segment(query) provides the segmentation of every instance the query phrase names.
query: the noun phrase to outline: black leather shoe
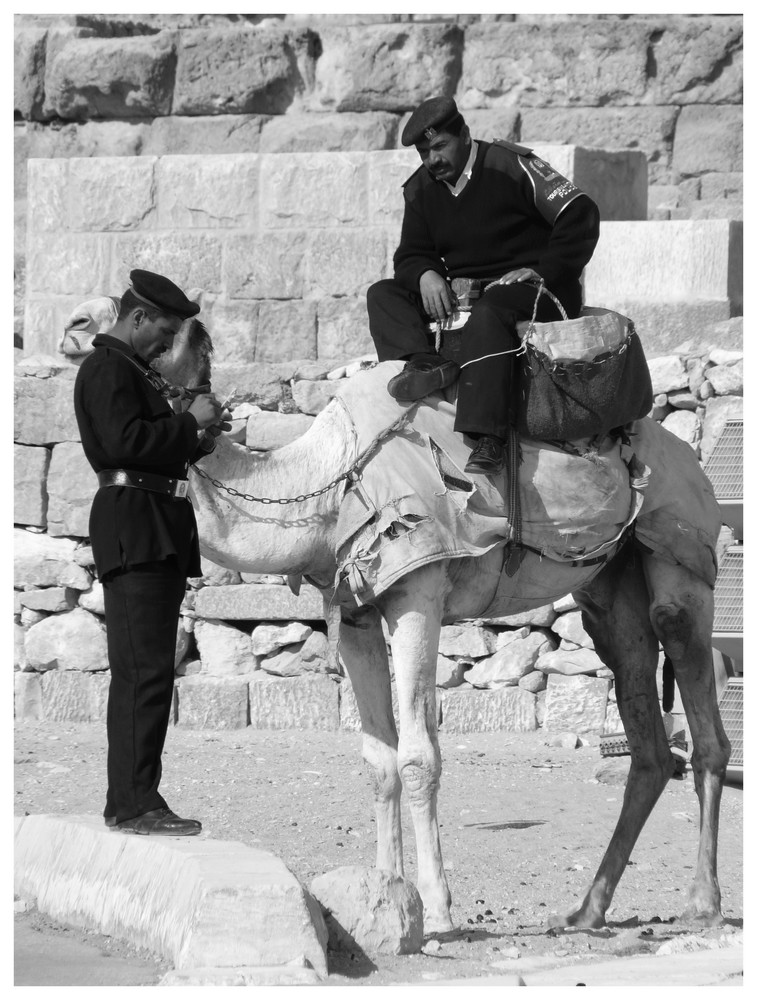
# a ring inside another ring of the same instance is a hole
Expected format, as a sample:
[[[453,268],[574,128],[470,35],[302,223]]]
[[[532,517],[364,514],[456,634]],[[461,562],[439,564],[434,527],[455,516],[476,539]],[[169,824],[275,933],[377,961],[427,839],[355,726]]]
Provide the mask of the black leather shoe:
[[[506,464],[506,443],[499,437],[484,435],[479,438],[464,469],[465,473],[477,475],[496,475],[503,471]]]
[[[425,356],[408,359],[402,372],[390,379],[387,388],[390,395],[400,401],[414,401],[422,398],[453,383],[459,375],[459,367],[455,362],[443,359],[439,355],[437,361]]]
[[[196,820],[180,818],[167,807],[149,811],[141,815],[117,824],[114,828],[118,831],[129,834],[172,836],[192,836],[200,833],[202,828],[201,823]]]
[[[115,816],[104,817],[104,820],[106,827],[114,827],[118,824]]]

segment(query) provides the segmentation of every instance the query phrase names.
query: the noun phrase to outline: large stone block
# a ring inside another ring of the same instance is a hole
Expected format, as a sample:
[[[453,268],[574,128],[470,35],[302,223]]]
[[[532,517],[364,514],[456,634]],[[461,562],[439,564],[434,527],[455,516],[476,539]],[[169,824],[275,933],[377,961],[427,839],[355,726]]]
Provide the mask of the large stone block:
[[[101,816],[67,817],[36,815],[19,818],[15,828],[14,890],[21,898],[38,900],[39,909],[54,919],[131,942],[163,957],[174,972],[210,976],[203,984],[216,986],[227,974],[229,983],[244,981],[257,986],[256,971],[277,976],[264,981],[312,984],[314,979],[327,976],[326,943],[328,937],[319,908],[282,861],[270,853],[226,840],[214,840],[206,836],[192,838],[118,837],[103,827]]]
[[[368,212],[367,221],[372,225],[401,225],[404,211],[404,202],[402,186],[421,164],[415,149],[401,149],[382,152],[373,152],[368,158]]]
[[[65,535],[70,536],[89,537],[89,513],[98,485],[96,476],[85,456],[80,444],[71,442],[58,444],[53,448],[47,482],[48,497],[47,528],[49,534],[53,536]]]
[[[14,114],[26,119],[39,117],[44,99],[44,81],[47,29],[34,27],[17,28],[14,31]]]
[[[461,109],[501,106],[517,107],[546,106],[564,107],[606,105],[611,100],[616,106],[641,104],[646,91],[649,29],[640,23],[592,20],[590,27],[580,22],[565,22],[553,24],[501,23],[472,25],[466,28],[462,72],[457,92]]]
[[[204,233],[179,232],[144,232],[137,234],[121,234],[114,237],[112,253],[113,259],[113,274],[118,288],[128,287],[128,274],[134,268],[141,268],[155,271],[168,277],[185,290],[200,289],[209,293],[219,292],[222,287],[222,238]],[[108,282],[102,282],[96,294],[103,294],[103,290],[112,286],[113,280],[112,276]]]
[[[259,159],[256,155],[226,153],[221,155],[165,156],[158,161],[156,173],[159,227],[163,229],[254,229],[258,223],[257,218]]]
[[[438,691],[441,715],[440,732],[450,733],[508,731],[515,732],[531,731],[537,729],[536,700],[533,694],[519,687],[503,687],[496,690],[481,691],[466,687]]]
[[[339,113],[298,113],[274,116],[263,125],[260,141],[260,153],[287,153],[308,151],[317,152],[330,151],[339,152],[390,149],[397,143],[398,116],[382,111],[362,113],[343,112]]]
[[[152,35],[106,38],[58,37],[55,43],[48,46],[45,80],[45,113],[66,119],[97,118],[135,118],[170,114],[176,61],[174,33],[160,32]]]
[[[732,306],[728,299],[657,302],[640,300],[614,299],[605,297],[600,304],[631,318],[642,342],[647,359],[651,359],[677,351],[682,345],[691,344],[705,345],[713,341],[713,329],[729,317]]]
[[[45,534],[16,529],[13,536],[14,550],[14,586],[20,589],[53,586],[71,587],[80,591],[88,591],[91,585],[92,578],[85,568],[76,562],[77,545],[73,539],[63,538],[53,538]]]
[[[367,216],[367,155],[360,153],[324,153],[320,154],[300,153],[266,157],[261,166],[261,203],[263,207],[261,223],[264,228],[319,228],[362,224]]]
[[[214,352],[212,361],[213,389],[217,389],[216,374],[219,364],[251,359],[255,357],[259,308],[259,302],[245,299],[229,299],[224,296],[203,296],[201,317],[203,322],[212,334]]]
[[[488,141],[499,139],[518,142],[521,134],[526,134],[521,129],[522,115],[517,109],[499,108],[487,109],[466,109],[464,115],[466,123],[469,127],[473,138]],[[560,141],[559,137],[553,136],[548,132],[538,133],[538,137],[546,141]]]
[[[195,611],[198,617],[215,619],[272,621],[289,620],[324,620],[323,599],[319,591],[309,586],[303,586],[298,597],[286,586],[259,584],[243,584],[218,587],[205,587],[196,594]]]
[[[303,675],[296,677],[274,677],[267,675],[251,678],[249,685],[250,725],[258,729],[314,729],[335,731],[339,729],[339,687],[336,681],[322,675]]]
[[[534,145],[534,152],[559,172],[571,180],[597,203],[603,224],[610,221],[647,220],[647,162],[644,152],[633,150],[604,151],[573,146],[551,145]]]
[[[707,104],[720,105],[717,111],[724,111],[723,105],[740,103],[743,98],[743,15],[715,15],[692,17],[670,15],[661,21],[656,18],[647,20],[650,46],[650,58],[655,71],[648,74],[647,104],[702,105]]]
[[[99,618],[79,607],[72,611],[47,617],[27,630],[25,641],[27,668],[40,671],[68,671],[91,672],[108,670],[107,645],[105,627]]]
[[[312,232],[308,257],[307,296],[320,299],[325,296],[364,296],[368,286],[385,273],[388,265],[386,232],[380,229],[359,229],[331,230]]]
[[[459,26],[442,24],[422,25],[368,25],[356,31],[345,28],[326,26],[319,32],[324,50],[316,65],[314,107],[317,102],[321,107],[338,111],[358,111],[385,110],[402,112],[414,107],[431,94],[452,94],[459,74],[464,36]]]
[[[743,111],[741,107],[726,107],[703,105],[682,108],[676,127],[673,160],[673,168],[682,176],[698,175],[711,171],[731,172],[743,170]]]
[[[14,714],[16,719],[20,721],[37,721],[43,719],[42,689],[41,676],[36,673],[29,673],[17,672],[14,676]]]
[[[706,463],[712,452],[729,419],[743,419],[744,413],[744,397],[730,396],[710,398],[706,402],[705,418],[700,446],[701,462]]]
[[[29,232],[58,232],[69,228],[68,194],[69,176],[69,162],[63,159],[48,161],[30,159],[27,163],[27,224]]]
[[[312,301],[273,301],[260,302],[255,352],[255,360],[263,362],[276,362],[295,357],[299,359],[316,359],[316,303]]]
[[[168,155],[202,155],[210,152],[217,154],[257,153],[259,149],[261,129],[267,118],[259,115],[230,114],[202,116],[182,116],[172,112],[171,116],[154,118],[142,141],[141,150],[143,155],[163,156]]]
[[[644,222],[611,222],[603,224],[600,240],[584,274],[585,301],[588,305],[613,307],[609,303],[622,300],[670,303],[693,303],[697,301],[731,301],[736,312],[739,302],[735,298],[742,274],[743,262],[739,222],[710,221]]]
[[[64,722],[106,722],[107,701],[110,678],[108,674],[84,674],[80,673],[51,671],[41,676],[42,717],[46,720]]]
[[[177,725],[194,729],[234,729],[245,728],[248,724],[248,680],[239,678],[213,678],[200,675],[181,678],[177,683]]]
[[[297,43],[290,33],[268,27],[237,29],[213,28],[182,32],[178,54],[172,111],[179,115],[242,114],[284,114],[302,87],[302,82],[296,67]]]
[[[299,298],[303,295],[306,257],[309,250],[309,235],[305,229],[299,229],[252,234],[233,235],[226,244],[227,252],[224,267],[227,293],[231,298],[278,299]]]
[[[367,310],[364,296],[354,297],[331,297],[320,299],[317,304],[317,357],[327,359],[345,359],[360,358],[368,354],[375,356],[375,347],[369,331]]]
[[[67,224],[70,229],[97,232],[153,229],[157,223],[156,170],[157,159],[150,157],[99,157],[86,159],[75,158],[68,161],[68,207]]]
[[[27,249],[27,294],[31,296],[41,295],[45,297],[77,293],[81,300],[109,293],[111,286],[110,264],[111,254],[111,243],[107,235],[99,234],[68,232],[40,232],[30,231]]]
[[[608,694],[610,683],[608,679],[582,675],[568,676],[560,674],[550,674],[546,694],[546,712],[544,728],[553,732],[566,731],[580,733],[603,732]]]
[[[301,380],[295,382],[292,387],[292,394],[294,402],[302,413],[310,415],[315,415],[323,411],[339,391],[338,382],[321,380],[315,381]]]
[[[35,445],[51,445],[66,441],[79,441],[79,433],[74,413],[73,396],[75,370],[59,377],[43,378],[32,376],[23,376],[14,378],[14,439],[18,444]]]
[[[14,444],[14,524],[44,527],[46,523],[47,503],[47,476],[51,454],[50,449],[43,447],[30,447]]]
[[[140,155],[158,155],[152,150],[147,148],[147,142],[154,124],[171,119],[156,119],[151,127],[150,122],[129,120],[121,121],[92,121],[60,123],[59,127],[54,128],[31,121],[27,127],[29,159],[104,157],[131,157]]]
[[[294,376],[295,364],[285,365],[258,363],[254,364],[235,361],[213,364],[212,380],[214,391],[223,397],[236,388],[236,397],[239,402],[248,402],[266,410],[276,410],[284,400],[288,391],[287,381]]]
[[[28,609],[36,611],[42,611],[48,614],[70,611],[77,605],[79,592],[71,588],[57,587],[51,587],[35,590],[28,590],[21,593],[20,602],[22,607]]]

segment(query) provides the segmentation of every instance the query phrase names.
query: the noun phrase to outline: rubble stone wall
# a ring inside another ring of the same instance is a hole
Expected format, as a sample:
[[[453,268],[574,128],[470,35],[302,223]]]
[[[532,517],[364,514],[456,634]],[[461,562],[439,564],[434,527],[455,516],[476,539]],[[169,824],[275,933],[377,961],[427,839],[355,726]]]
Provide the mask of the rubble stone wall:
[[[97,482],[82,452],[72,410],[75,365],[61,361],[56,365],[30,360],[17,366],[15,384],[15,528],[14,551],[15,702],[17,719],[103,721],[109,680],[102,589],[95,576],[86,525]],[[178,631],[174,723],[195,728],[281,728],[360,729],[356,703],[334,649],[335,621],[325,612],[319,592],[307,586],[295,597],[283,577],[238,574],[203,560],[203,576],[189,582]],[[621,731],[610,671],[599,661],[571,597],[534,611],[496,620],[461,623],[443,627],[437,669],[437,695],[442,731],[453,732],[536,729],[592,735]],[[361,362],[329,368],[310,361],[245,366],[232,362],[217,364],[213,377],[221,392],[237,387],[231,436],[256,451],[281,447],[301,434]],[[650,362],[656,398],[652,416],[689,443],[705,463],[727,419],[743,414],[743,354],[714,348],[703,354],[673,354]]]

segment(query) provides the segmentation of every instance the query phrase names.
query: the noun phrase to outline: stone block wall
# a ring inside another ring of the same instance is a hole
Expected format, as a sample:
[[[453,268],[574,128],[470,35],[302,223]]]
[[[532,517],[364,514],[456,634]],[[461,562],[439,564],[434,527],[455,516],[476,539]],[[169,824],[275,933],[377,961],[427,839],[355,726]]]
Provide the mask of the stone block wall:
[[[40,158],[162,157],[168,155],[343,152],[396,149],[405,118],[416,104],[433,93],[454,95],[477,137],[510,139],[537,146],[559,144],[610,151],[634,150],[648,162],[649,191],[646,212],[649,219],[741,219],[743,214],[742,133],[742,17],[738,14],[143,14],[20,14],[15,17],[14,107],[16,216],[16,338],[22,343],[28,160]],[[134,188],[149,183],[150,169],[134,166]],[[119,209],[124,229],[134,223],[127,202]]]
[[[95,577],[86,524],[97,481],[82,453],[70,403],[76,367],[63,359],[56,365],[29,360],[17,366],[15,379],[14,606],[15,718],[102,722],[109,681],[101,589]],[[305,585],[296,597],[281,577],[238,574],[203,560],[203,576],[188,583],[177,640],[174,723],[194,728],[281,728],[360,729],[355,700],[334,646],[336,623],[316,590]],[[506,618],[444,626],[437,665],[437,700],[442,732],[547,730],[596,735],[621,730],[610,672],[601,664],[570,596],[555,604]],[[335,368],[313,362],[248,365],[221,361],[213,372],[220,392],[238,386],[231,436],[256,451],[279,447],[298,437],[361,363],[345,360]],[[743,354],[714,348],[703,353],[670,354],[650,362],[656,401],[652,416],[692,446],[702,461],[707,459],[727,419],[743,415]],[[720,341],[718,328],[710,329],[711,343]],[[725,324],[740,327],[740,319]]]

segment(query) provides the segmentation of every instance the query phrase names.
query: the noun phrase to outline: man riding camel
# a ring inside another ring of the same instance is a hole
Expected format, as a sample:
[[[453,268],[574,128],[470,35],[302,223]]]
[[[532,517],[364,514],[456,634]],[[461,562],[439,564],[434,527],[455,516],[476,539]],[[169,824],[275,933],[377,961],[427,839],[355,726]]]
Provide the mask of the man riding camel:
[[[515,324],[532,316],[540,281],[560,300],[570,319],[579,315],[582,303],[581,273],[591,257],[599,236],[599,211],[592,199],[525,147],[500,140],[491,143],[471,138],[470,131],[452,98],[435,97],[423,102],[412,114],[400,137],[404,146],[415,145],[423,164],[404,184],[405,207],[400,242],[394,256],[395,276],[370,286],[367,296],[369,322],[379,361],[403,359],[406,367],[388,383],[388,391],[397,400],[412,401],[459,381],[455,429],[477,441],[464,471],[470,474],[497,474],[505,467],[508,432],[515,419],[515,351],[521,346]],[[451,282],[458,278],[474,279],[470,294],[471,312],[463,330],[460,365],[439,355],[431,325],[445,326],[461,304]],[[542,321],[562,318],[549,296],[540,296],[536,318]]]

